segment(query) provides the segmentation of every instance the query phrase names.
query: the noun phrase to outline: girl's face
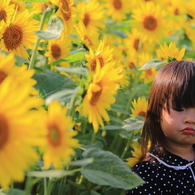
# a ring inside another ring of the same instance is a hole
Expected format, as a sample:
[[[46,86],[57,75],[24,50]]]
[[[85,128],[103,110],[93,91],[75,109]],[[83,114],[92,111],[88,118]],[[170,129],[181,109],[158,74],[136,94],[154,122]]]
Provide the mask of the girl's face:
[[[195,143],[195,108],[189,108],[185,109],[185,108],[180,109],[174,108],[170,108],[170,113],[166,108],[162,110],[161,126],[162,130],[165,135],[167,140],[171,147],[172,146],[180,146],[184,147],[191,146]]]

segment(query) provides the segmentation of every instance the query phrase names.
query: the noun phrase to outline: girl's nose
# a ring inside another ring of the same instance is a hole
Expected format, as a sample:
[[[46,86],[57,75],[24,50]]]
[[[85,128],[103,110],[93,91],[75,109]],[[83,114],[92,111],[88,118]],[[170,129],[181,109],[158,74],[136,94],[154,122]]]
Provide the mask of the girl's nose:
[[[188,109],[185,116],[184,121],[185,124],[191,124],[195,125],[195,109],[193,108],[189,109]]]

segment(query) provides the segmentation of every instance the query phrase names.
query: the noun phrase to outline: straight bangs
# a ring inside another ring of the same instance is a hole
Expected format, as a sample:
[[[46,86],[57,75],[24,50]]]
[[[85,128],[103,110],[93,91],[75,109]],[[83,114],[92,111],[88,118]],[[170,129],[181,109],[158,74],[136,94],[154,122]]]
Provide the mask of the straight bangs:
[[[169,81],[164,89],[164,95],[162,93],[162,97],[164,96],[164,103],[165,103],[168,110],[171,108],[178,109],[195,107],[195,63],[187,61],[174,61],[176,62],[172,62],[172,71],[169,72],[170,79],[167,78]]]

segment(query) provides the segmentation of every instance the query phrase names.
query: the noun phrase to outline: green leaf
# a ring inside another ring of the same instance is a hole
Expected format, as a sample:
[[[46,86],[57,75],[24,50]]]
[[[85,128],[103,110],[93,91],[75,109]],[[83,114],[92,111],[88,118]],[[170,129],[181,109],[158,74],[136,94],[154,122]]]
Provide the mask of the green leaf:
[[[73,90],[63,89],[65,90],[61,90],[49,96],[45,99],[45,104],[47,105],[51,104],[49,103],[55,100],[62,102],[70,102],[70,101],[72,97],[75,93],[75,90],[71,89]]]
[[[143,128],[144,120],[146,118],[139,116],[134,116],[136,117],[131,117],[125,120],[124,122],[124,126],[122,128],[128,131],[138,130]]]
[[[86,191],[84,192],[83,192],[79,195],[102,195],[94,191]]]
[[[144,64],[139,70],[144,70],[149,69],[153,67],[158,67],[158,66],[163,64],[167,62],[160,59],[153,59],[149,61]]]
[[[127,190],[127,189],[131,189],[143,183],[144,183],[142,179],[133,173],[128,165],[124,162],[116,155],[110,152],[106,151],[96,148],[92,148],[88,150],[87,150],[83,153],[83,157],[86,158],[94,158],[94,162],[84,167],[81,171],[81,172],[85,178],[86,178],[93,183],[101,185],[107,185],[115,188],[119,188]]]
[[[99,129],[112,130],[118,130],[123,128],[120,126],[109,125],[107,126],[103,127],[105,128],[101,128]]]
[[[68,165],[73,166],[85,166],[93,162],[95,160],[92,158],[87,158],[89,159],[84,159],[76,161],[71,161],[73,162],[68,163]]]
[[[7,195],[25,195],[25,192],[23,190],[12,188],[10,188],[8,192],[4,194]],[[30,195],[29,193],[28,195]],[[1,192],[0,194],[1,195]],[[2,195],[3,195],[3,194],[2,193]]]
[[[81,61],[84,59],[84,53],[82,52],[77,52],[79,53],[75,53],[65,58],[57,60],[52,63],[52,67],[53,66],[60,64],[62,62],[66,62],[71,63]]]
[[[74,174],[73,173],[72,171],[60,170],[47,170],[45,171],[31,171],[27,172],[27,176],[30,176],[44,178],[46,177],[51,178],[49,177],[53,178],[57,178],[66,176]]]
[[[64,25],[62,21],[59,17],[55,16],[56,17],[51,17],[48,23],[48,27],[45,31],[41,30],[35,31],[35,32],[39,37],[40,38],[46,40],[50,40],[55,39],[61,36],[61,33],[64,27]]]
[[[33,77],[37,82],[38,83],[34,86],[39,92],[39,96],[42,98],[48,97],[49,95],[53,94],[58,91],[64,89],[68,90],[73,88],[70,86],[74,83],[72,80],[64,75],[57,73],[55,73],[47,69],[45,73],[35,73],[35,75],[33,75]]]
[[[127,111],[126,110],[124,106],[122,105],[116,104],[112,104],[111,106],[111,110],[115,112],[119,112],[120,113],[129,115],[130,113]]]
[[[80,75],[86,76],[89,72],[90,71],[86,68],[80,67],[69,67],[71,68],[63,67],[57,67],[55,68],[59,71],[63,71],[67,73],[74,73]]]

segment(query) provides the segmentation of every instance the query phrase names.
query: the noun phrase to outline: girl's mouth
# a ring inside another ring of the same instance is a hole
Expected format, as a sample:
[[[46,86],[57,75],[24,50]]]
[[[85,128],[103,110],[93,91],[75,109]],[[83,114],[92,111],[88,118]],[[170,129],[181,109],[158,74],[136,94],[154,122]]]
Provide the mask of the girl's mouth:
[[[189,127],[186,128],[181,131],[186,134],[195,134],[195,130],[193,128]]]

